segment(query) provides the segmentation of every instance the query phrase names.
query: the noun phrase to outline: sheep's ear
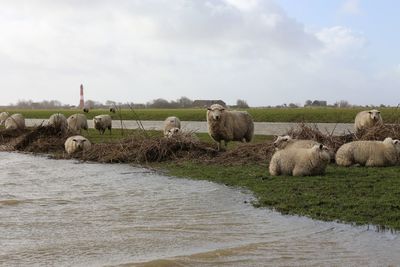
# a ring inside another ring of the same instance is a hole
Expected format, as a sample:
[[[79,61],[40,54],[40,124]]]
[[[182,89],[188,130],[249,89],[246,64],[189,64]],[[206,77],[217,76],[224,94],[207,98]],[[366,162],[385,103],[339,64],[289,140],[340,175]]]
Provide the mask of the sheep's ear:
[[[400,141],[398,140],[394,140],[393,144],[394,142],[394,144],[398,144]]]
[[[211,111],[211,109],[212,108],[208,107],[207,110]]]
[[[370,114],[372,114],[372,112],[370,111],[367,112]]]
[[[74,139],[72,141],[76,142],[78,140]]]
[[[82,139],[81,141],[82,143],[88,141],[86,139]]]
[[[323,144],[320,144],[319,147],[320,150],[324,149],[323,148]]]
[[[225,109],[226,108],[222,108],[221,111],[224,111]]]

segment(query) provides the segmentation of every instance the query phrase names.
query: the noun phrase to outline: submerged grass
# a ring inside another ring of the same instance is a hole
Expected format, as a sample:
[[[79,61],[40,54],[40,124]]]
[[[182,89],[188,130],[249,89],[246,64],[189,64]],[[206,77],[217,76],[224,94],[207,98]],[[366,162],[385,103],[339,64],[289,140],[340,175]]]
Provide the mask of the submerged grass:
[[[377,168],[364,168],[358,167],[350,168],[338,167],[334,165],[329,166],[325,176],[301,177],[273,177],[268,174],[267,164],[253,164],[226,166],[222,166],[218,164],[204,164],[196,162],[184,162],[182,163],[164,163],[152,165],[157,168],[167,169],[169,175],[194,179],[207,180],[231,186],[247,188],[253,192],[257,199],[256,206],[272,208],[284,214],[302,215],[321,220],[330,221],[337,221],[355,224],[372,224],[382,228],[400,230],[400,186],[399,167]]]

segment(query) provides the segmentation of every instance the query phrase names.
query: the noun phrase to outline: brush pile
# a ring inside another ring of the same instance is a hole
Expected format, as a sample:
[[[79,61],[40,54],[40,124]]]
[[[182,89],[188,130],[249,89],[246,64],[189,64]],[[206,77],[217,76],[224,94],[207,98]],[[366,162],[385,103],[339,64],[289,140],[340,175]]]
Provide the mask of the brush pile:
[[[200,141],[191,134],[177,136],[172,138],[156,137],[148,137],[145,132],[139,132],[124,139],[108,143],[95,143],[88,151],[74,153],[72,157],[84,160],[108,163],[145,163],[169,161],[175,162],[191,160],[198,162],[226,165],[255,164],[268,164],[275,150],[272,141],[266,141],[262,143],[240,144],[225,151],[217,151],[215,144]],[[72,133],[63,133],[51,126],[40,126],[35,128],[17,131],[0,130],[0,149],[9,151],[16,150],[37,153],[50,153],[59,158],[70,158],[64,153],[64,142]],[[388,137],[400,140],[400,124],[388,124],[377,126],[356,134],[350,133],[338,136],[320,131],[315,125],[300,124],[286,133],[296,139],[311,139],[324,144],[336,152],[339,147],[345,143],[358,140],[382,140]]]

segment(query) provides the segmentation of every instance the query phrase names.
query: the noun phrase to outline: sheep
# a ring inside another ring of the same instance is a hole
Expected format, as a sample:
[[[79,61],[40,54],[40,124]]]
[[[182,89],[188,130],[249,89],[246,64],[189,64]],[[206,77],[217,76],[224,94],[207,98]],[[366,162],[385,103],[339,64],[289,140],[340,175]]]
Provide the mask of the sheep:
[[[116,108],[112,107],[110,107],[109,110],[110,113],[116,113]]]
[[[198,137],[195,133],[191,132],[185,132],[180,129],[176,127],[169,129],[166,136],[164,137],[169,138],[171,138],[182,139],[193,142],[198,142],[200,141]]]
[[[69,116],[67,120],[68,125],[68,129],[73,132],[81,132],[81,129],[88,130],[87,118],[86,117],[84,114],[74,114],[70,116]]]
[[[167,137],[168,133],[168,131],[172,128],[176,128],[180,129],[181,128],[181,124],[180,119],[174,116],[169,116],[171,117],[166,118],[164,122],[164,136]]]
[[[4,124],[6,120],[10,115],[8,112],[1,112],[0,115],[0,125],[4,125]]]
[[[254,130],[254,125],[253,120],[249,113],[240,111],[228,111],[222,106],[218,104],[213,104],[208,108],[207,113],[207,118],[208,132],[211,137],[218,145],[218,150],[222,149],[221,148],[221,142],[223,139],[226,149],[228,141],[233,141],[250,142],[253,136]]]
[[[289,148],[310,148],[317,144],[320,144],[316,141],[312,140],[294,139],[290,136],[288,135],[284,135],[286,136],[278,136],[274,142],[274,146],[277,150]]]
[[[56,114],[52,114],[49,119],[47,124],[48,126],[52,126],[61,131],[62,132],[66,131],[66,130],[68,127],[68,123],[66,118],[63,114],[59,113],[54,113]]]
[[[377,167],[392,166],[399,163],[400,155],[400,140],[394,140],[389,137],[384,139],[384,141],[355,141],[342,145],[338,150],[336,154],[336,161],[337,165],[346,167],[357,164],[362,165],[360,166]]]
[[[324,174],[327,166],[330,161],[330,156],[327,147],[321,144],[317,144],[310,148],[293,148],[280,150],[276,151],[271,159],[269,167],[269,171],[272,176],[284,175],[303,176],[320,175]]]
[[[65,145],[65,151],[70,155],[78,151],[85,151],[91,148],[91,142],[86,138],[82,136],[78,135],[75,136],[72,136],[68,138],[65,142],[64,147]]]
[[[377,124],[382,124],[383,122],[382,118],[380,114],[380,111],[373,109],[375,110],[362,111],[357,114],[355,118],[355,125],[354,123],[355,131],[357,132],[361,130],[369,128]]]
[[[104,134],[104,133],[106,129],[109,129],[111,135],[112,121],[112,119],[110,115],[105,114],[103,115],[98,115],[93,118],[94,128],[98,130],[100,134]]]
[[[6,119],[4,124],[6,129],[15,130],[21,130],[25,128],[25,119],[22,114],[17,113],[10,116]]]
[[[89,113],[89,108],[88,107],[84,107],[83,110],[84,113]]]

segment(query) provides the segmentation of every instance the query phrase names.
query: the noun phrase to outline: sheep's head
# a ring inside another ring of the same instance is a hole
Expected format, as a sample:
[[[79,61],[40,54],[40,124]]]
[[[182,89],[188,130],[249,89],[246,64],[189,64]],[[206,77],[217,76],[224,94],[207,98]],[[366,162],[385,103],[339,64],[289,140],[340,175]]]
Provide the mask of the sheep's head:
[[[0,115],[0,125],[2,125],[6,122],[4,121],[11,115],[7,112],[1,112]]]
[[[380,111],[376,110],[372,110],[368,111],[369,114],[371,119],[374,121],[379,121],[381,118]]]
[[[96,124],[102,121],[102,118],[100,117],[94,117],[93,120],[95,124]]]
[[[170,138],[174,136],[175,136],[180,133],[180,129],[176,127],[172,128],[167,131],[167,137]]]
[[[285,148],[289,141],[293,139],[288,135],[284,135],[286,136],[278,136],[274,142],[274,144],[273,142],[275,148],[280,149],[281,149]]]
[[[217,121],[221,119],[222,115],[225,110],[226,109],[222,106],[218,104],[212,104],[208,109],[208,116],[214,120]]]
[[[78,139],[74,138],[72,141],[76,144],[75,145],[77,151],[79,150],[83,150],[84,146],[84,143],[88,140],[86,139]]]
[[[324,161],[329,162],[331,158],[330,157],[329,148],[326,146],[322,144],[316,144],[310,149],[316,153],[318,153],[319,157]]]

